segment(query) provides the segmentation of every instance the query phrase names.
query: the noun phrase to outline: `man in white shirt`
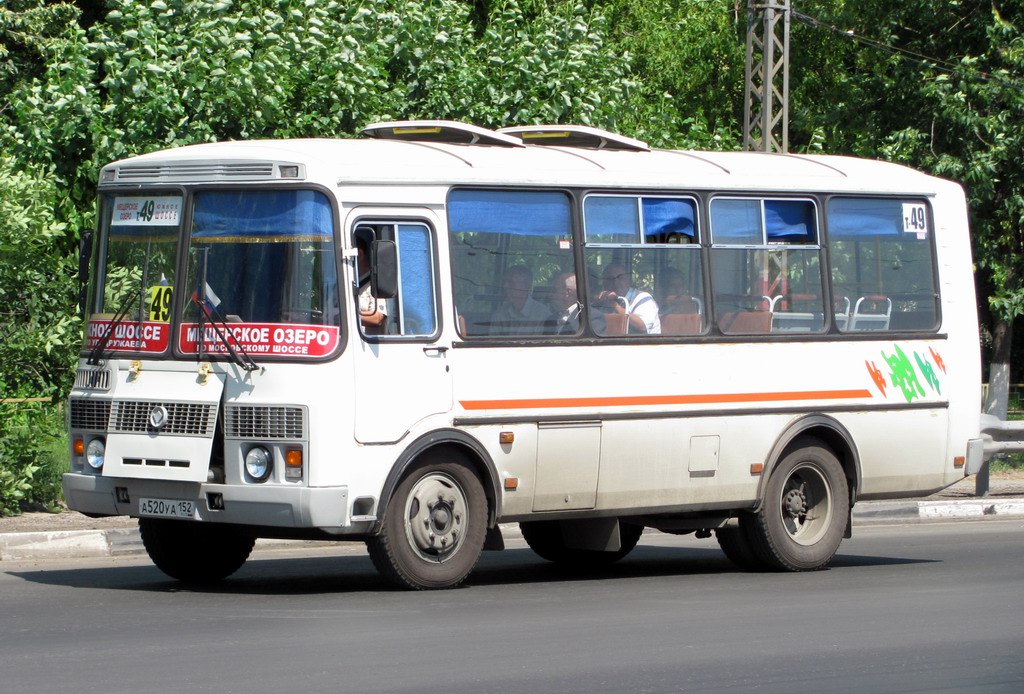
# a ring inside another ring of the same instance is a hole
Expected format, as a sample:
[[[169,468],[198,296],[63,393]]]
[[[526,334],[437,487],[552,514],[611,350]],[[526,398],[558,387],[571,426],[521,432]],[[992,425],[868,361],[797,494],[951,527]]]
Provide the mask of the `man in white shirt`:
[[[626,316],[626,332],[633,334],[660,334],[661,330],[659,311],[656,301],[650,294],[630,286],[631,280],[628,270],[623,264],[613,263],[606,267],[602,276],[606,289],[598,294],[595,305],[604,307],[605,313],[613,313]]]

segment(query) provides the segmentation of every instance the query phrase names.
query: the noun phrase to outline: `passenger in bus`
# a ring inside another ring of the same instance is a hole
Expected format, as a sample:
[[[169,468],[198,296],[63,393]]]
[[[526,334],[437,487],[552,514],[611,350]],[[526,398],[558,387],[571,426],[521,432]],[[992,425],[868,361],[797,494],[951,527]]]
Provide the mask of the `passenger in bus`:
[[[548,320],[551,316],[551,310],[546,306],[532,297],[533,276],[531,270],[524,265],[514,265],[506,270],[502,284],[502,303],[490,318],[490,335],[535,335],[543,333]]]
[[[359,280],[358,303],[360,322],[366,334],[384,334],[386,330],[387,312],[386,300],[374,298],[371,293],[370,270],[365,243],[357,242],[357,264]]]
[[[685,281],[682,273],[674,269],[667,269],[660,277],[664,291],[658,301],[661,316],[676,313],[696,313],[699,309],[697,302],[694,298],[686,289]]]
[[[606,334],[617,332],[613,327],[613,317],[617,315],[625,317],[624,332],[639,334],[660,334],[661,329],[658,305],[651,294],[631,286],[631,280],[627,267],[618,263],[612,263],[606,267],[603,273],[604,289],[596,297],[595,306],[605,313]]]
[[[548,332],[560,335],[578,333],[581,308],[578,298],[575,273],[569,272],[563,272],[556,275],[552,283],[549,300],[553,314],[552,318],[548,320]]]

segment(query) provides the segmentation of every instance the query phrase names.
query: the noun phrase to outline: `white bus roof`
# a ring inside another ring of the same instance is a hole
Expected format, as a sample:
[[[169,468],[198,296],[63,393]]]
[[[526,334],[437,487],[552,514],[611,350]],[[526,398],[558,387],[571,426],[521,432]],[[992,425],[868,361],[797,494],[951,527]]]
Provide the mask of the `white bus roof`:
[[[301,166],[300,180],[340,185],[500,185],[701,190],[815,191],[931,194],[945,182],[909,168],[889,163],[840,156],[668,150],[604,149],[552,145],[464,144],[442,141],[372,138],[368,139],[310,139],[237,141],[194,145],[155,152],[112,163],[103,169],[102,183],[204,182],[257,182],[280,178],[275,167],[283,163]]]

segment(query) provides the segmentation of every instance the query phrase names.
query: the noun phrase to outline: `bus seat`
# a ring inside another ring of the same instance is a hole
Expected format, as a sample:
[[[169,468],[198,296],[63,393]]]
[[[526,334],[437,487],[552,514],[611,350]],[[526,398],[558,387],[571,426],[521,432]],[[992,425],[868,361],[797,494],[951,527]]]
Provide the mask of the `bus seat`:
[[[724,334],[765,334],[771,332],[772,318],[772,311],[737,311],[724,313],[719,317],[718,326]]]
[[[853,312],[849,320],[849,331],[878,330],[888,330],[893,302],[888,297],[881,295],[870,295],[859,298],[854,306]]]
[[[604,335],[624,335],[627,333],[628,319],[628,314],[610,313],[604,315],[605,323]]]
[[[661,316],[661,334],[666,335],[689,335],[698,334],[701,329],[701,317],[699,313],[694,312],[690,313],[669,313]]]

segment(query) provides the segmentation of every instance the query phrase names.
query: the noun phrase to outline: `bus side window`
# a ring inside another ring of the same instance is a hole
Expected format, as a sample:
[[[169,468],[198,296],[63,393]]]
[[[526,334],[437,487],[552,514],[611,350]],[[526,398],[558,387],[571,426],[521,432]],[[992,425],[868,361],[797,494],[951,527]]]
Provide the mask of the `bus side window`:
[[[936,263],[929,224],[912,224],[912,220],[926,220],[927,206],[923,200],[904,200],[892,198],[845,198],[836,196],[827,203],[828,240],[832,265],[833,296],[842,298],[843,306],[835,311],[836,328],[842,332],[891,331],[935,331],[939,326],[938,303],[938,283],[934,275]]]
[[[363,334],[384,337],[425,337],[435,334],[437,327],[437,312],[434,280],[436,275],[432,239],[429,227],[419,223],[375,223],[371,225],[361,225],[356,229],[354,243],[358,253],[357,291],[359,322]],[[399,272],[397,294],[392,297],[373,297],[370,288],[370,250],[373,240],[395,243]]]

